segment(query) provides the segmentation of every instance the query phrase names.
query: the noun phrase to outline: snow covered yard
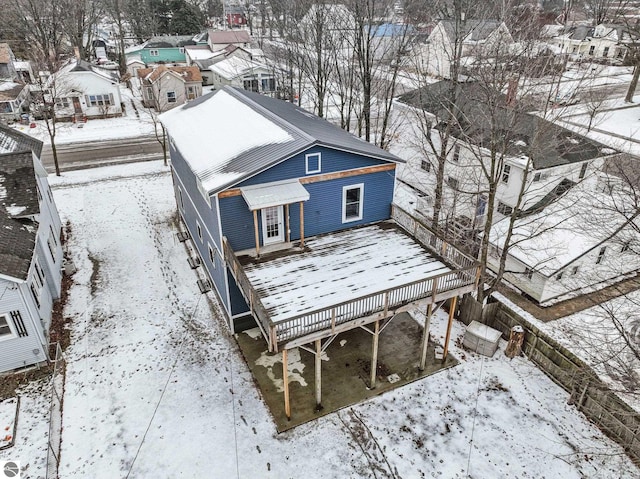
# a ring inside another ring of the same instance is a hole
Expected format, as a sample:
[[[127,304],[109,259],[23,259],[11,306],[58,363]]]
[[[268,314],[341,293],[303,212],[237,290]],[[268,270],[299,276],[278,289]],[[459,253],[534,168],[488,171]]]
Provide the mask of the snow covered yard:
[[[637,477],[638,472],[617,447],[571,406],[566,405],[567,395],[525,359],[508,360],[500,350],[491,360],[452,347],[451,352],[462,361],[459,366],[278,435],[212,294],[201,296],[196,285],[198,273],[188,268],[185,246],[176,240],[175,208],[169,171],[155,163],[128,166],[130,177],[122,177],[122,166],[67,173],[60,179],[52,178],[55,199],[64,220],[73,224],[69,250],[78,269],[65,313],[73,316],[72,343],[68,350],[60,478],[168,477],[210,477],[403,478],[426,477],[608,478]],[[447,319],[441,312],[434,318],[432,334],[442,343]],[[454,339],[462,334],[462,326],[455,324]]]

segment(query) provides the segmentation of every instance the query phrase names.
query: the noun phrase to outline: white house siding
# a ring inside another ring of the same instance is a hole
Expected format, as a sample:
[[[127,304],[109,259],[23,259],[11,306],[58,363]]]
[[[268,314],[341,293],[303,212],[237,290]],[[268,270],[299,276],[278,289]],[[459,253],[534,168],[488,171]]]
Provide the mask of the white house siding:
[[[46,344],[41,326],[34,322],[32,318],[32,307],[27,305],[25,296],[27,292],[26,283],[15,283],[0,278],[0,314],[9,314],[9,320],[14,334],[9,338],[0,340],[0,372],[7,371],[46,361],[47,357],[45,352]],[[16,326],[11,319],[10,312],[19,312],[27,335],[22,337],[18,335]]]
[[[165,73],[151,85],[146,85],[143,87],[145,91],[145,99],[152,107],[159,106],[159,111],[166,111],[183,104],[187,101],[185,81],[172,73]],[[167,94],[174,91],[176,100],[175,102],[169,102]],[[149,93],[158,98],[157,102],[150,98]]]
[[[55,203],[53,203],[53,197],[46,177],[37,175],[36,178],[42,197],[40,202],[39,227],[36,241],[37,245],[36,253],[47,278],[47,284],[50,294],[54,300],[60,296],[62,274],[63,253],[60,239],[62,224]],[[52,243],[53,255],[50,253],[48,244],[50,231],[51,229],[55,238],[55,244]],[[44,316],[50,317],[50,312]]]
[[[71,98],[75,96],[79,98],[81,107],[84,114],[88,117],[118,116],[122,114],[122,110],[121,105],[122,101],[118,83],[103,77],[97,73],[80,71],[63,73],[56,79],[55,96],[59,98],[68,98],[69,107],[63,108],[56,108],[56,115],[61,118],[68,117],[74,114],[73,104]],[[112,105],[107,107],[95,106],[90,105],[90,97],[97,95],[109,95]]]

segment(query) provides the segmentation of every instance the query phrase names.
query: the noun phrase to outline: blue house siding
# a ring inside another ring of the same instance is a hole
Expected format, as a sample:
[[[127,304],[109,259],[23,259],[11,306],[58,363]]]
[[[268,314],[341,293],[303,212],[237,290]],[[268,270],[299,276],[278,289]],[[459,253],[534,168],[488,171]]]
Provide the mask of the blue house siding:
[[[310,194],[310,199],[304,203],[304,231],[305,237],[342,230],[365,224],[389,219],[394,185],[394,171],[390,170],[306,184],[304,186]],[[238,251],[255,248],[253,216],[242,196],[239,195],[220,199],[221,220],[223,231],[234,251]],[[342,223],[343,186],[364,184],[363,201],[363,214],[361,220]],[[300,239],[299,203],[289,205],[289,216],[292,241]],[[260,239],[262,245],[262,226],[261,213],[258,211],[258,223]]]
[[[246,302],[231,273],[227,268],[227,273],[229,284],[229,289],[232,315],[235,316],[244,314],[248,314],[250,309]]]
[[[390,162],[379,160],[356,154],[325,147],[312,147],[290,158],[283,162],[268,169],[240,183],[236,187],[248,186],[276,181],[337,172],[387,164]],[[319,153],[321,153],[321,171],[317,173],[307,174],[305,167],[305,158],[307,154]]]
[[[179,47],[173,47],[171,48],[144,48],[139,51],[140,60],[146,64],[162,62],[169,63],[186,63],[186,54],[183,48],[183,52]],[[149,53],[153,50],[158,52],[158,56],[153,56]]]
[[[208,273],[227,312],[231,317],[231,309],[227,292],[227,284],[221,244],[221,237],[219,229],[217,206],[215,197],[211,199],[210,207],[200,193],[196,185],[196,178],[178,151],[171,146],[172,173],[174,182],[176,202],[180,213],[190,234],[193,243]],[[212,249],[214,261],[210,260],[209,245]],[[200,226],[201,238],[198,233],[198,225]]]

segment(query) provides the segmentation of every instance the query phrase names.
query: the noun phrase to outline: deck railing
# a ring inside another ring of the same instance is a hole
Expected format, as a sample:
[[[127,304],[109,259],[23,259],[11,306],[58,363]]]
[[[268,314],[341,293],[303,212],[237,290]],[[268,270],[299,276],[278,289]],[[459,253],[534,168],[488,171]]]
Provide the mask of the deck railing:
[[[319,331],[332,330],[344,323],[383,312],[383,318],[389,312],[412,302],[430,298],[434,301],[440,301],[473,290],[476,283],[478,268],[477,262],[449,245],[405,211],[393,204],[393,219],[426,247],[441,256],[454,270],[431,277],[415,281],[404,285],[352,299],[338,304],[311,311],[274,323],[245,273],[243,268],[226,240],[223,241],[225,257],[238,284],[269,344],[269,349],[277,351],[279,344]]]
[[[422,245],[431,250],[444,259],[449,265],[455,268],[466,268],[473,265],[477,265],[477,261],[473,258],[467,255],[443,239],[424,223],[397,205],[392,203],[392,219],[412,236],[419,241]]]

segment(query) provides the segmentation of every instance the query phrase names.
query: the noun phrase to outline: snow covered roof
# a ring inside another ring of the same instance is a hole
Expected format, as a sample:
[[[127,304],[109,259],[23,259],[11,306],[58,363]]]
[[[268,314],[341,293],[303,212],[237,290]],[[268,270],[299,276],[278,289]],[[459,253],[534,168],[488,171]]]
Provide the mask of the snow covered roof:
[[[212,52],[208,45],[196,45],[192,46],[186,46],[185,51],[188,56],[192,61],[209,59],[215,56],[220,54],[224,54],[224,51]]]
[[[138,69],[137,74],[139,78],[146,80],[152,83],[156,81],[164,74],[168,72],[172,72],[179,76],[186,82],[202,82],[202,77],[199,69],[195,66],[191,66],[187,67],[183,66],[174,66],[168,67],[165,65],[161,65],[155,68],[144,68]]]
[[[228,80],[232,80],[240,76],[246,75],[257,70],[268,70],[267,66],[261,63],[250,60],[240,57],[231,57],[220,61],[210,66],[208,69]]]
[[[161,48],[171,48],[182,47],[188,45],[195,45],[195,41],[193,40],[193,36],[189,35],[162,35],[150,38],[143,47],[144,49]]]
[[[301,314],[324,308],[357,298],[439,275],[451,270],[410,237],[389,223],[383,223],[310,238],[305,241],[305,251],[299,254],[278,257],[244,265],[244,270],[252,285],[258,293],[273,322],[278,323]]]
[[[585,180],[571,189],[563,196],[540,212],[516,220],[513,230],[509,254],[524,264],[546,276],[550,277],[561,269],[610,238],[626,221],[624,216],[616,211],[624,202],[621,198],[598,190],[596,177]],[[509,218],[504,218],[493,226],[490,233],[491,244],[503,247],[509,224]],[[629,232],[623,230],[616,233],[626,238]]]
[[[170,139],[202,184],[203,188],[210,193],[218,192],[282,161],[316,144],[331,147],[388,161],[401,162],[399,158],[290,103],[228,86],[161,114],[160,119],[167,129]]]

